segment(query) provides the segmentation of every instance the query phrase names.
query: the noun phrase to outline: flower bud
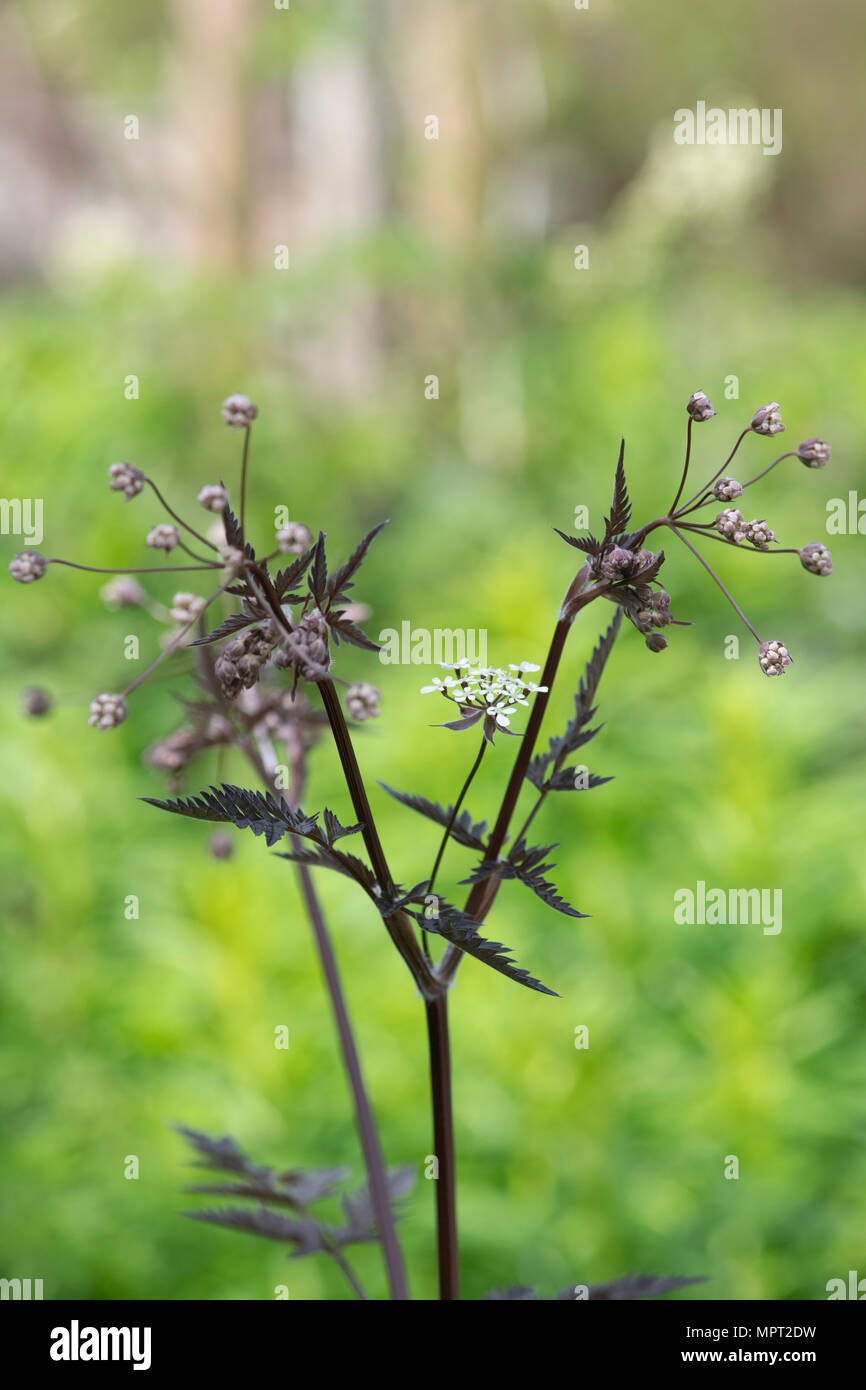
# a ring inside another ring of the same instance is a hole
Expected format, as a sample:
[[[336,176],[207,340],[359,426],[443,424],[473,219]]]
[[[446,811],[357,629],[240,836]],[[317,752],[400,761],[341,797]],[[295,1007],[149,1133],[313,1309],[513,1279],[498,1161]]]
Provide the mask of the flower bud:
[[[229,501],[228,491],[221,483],[217,485],[207,485],[201,488],[197,496],[198,502],[207,510],[218,513],[223,511]]]
[[[217,831],[212,836],[209,843],[209,853],[215,860],[227,860],[234,854],[234,838],[224,831]]]
[[[746,539],[757,549],[766,550],[771,542],[776,540],[776,535],[765,520],[752,520],[744,526]]]
[[[718,480],[715,485],[713,491],[714,496],[717,500],[728,501],[734,500],[743,494],[743,485],[738,481],[732,478],[725,477]]]
[[[218,546],[218,555],[223,565],[228,569],[238,569],[243,565],[245,558],[244,553],[238,548],[228,545]]]
[[[144,475],[142,471],[128,462],[118,462],[109,466],[108,473],[111,490],[124,491],[126,500],[130,500],[142,491],[144,484]]]
[[[656,632],[650,634],[645,638],[645,642],[648,649],[653,652],[660,652],[668,646],[667,639],[660,633]]]
[[[352,717],[360,722],[370,718],[378,717],[380,712],[378,705],[380,693],[374,686],[365,682],[358,682],[349,686],[346,692],[345,699],[347,711]]]
[[[783,643],[777,640],[771,640],[761,643],[759,651],[759,661],[762,671],[769,676],[777,676],[782,674],[791,661],[789,653]]]
[[[600,574],[609,580],[620,581],[628,577],[641,567],[641,557],[631,550],[618,546],[614,546],[601,558],[598,568]]]
[[[180,538],[177,528],[173,525],[168,523],[160,523],[149,532],[146,538],[146,543],[149,547],[170,552],[179,544]]]
[[[779,403],[770,403],[760,408],[753,417],[750,427],[754,432],[768,436],[773,436],[784,431],[786,427],[781,419]]]
[[[220,683],[222,692],[227,699],[232,700],[244,689],[251,689],[259,679],[262,667],[266,664],[273,650],[273,638],[270,631],[260,627],[254,627],[227,642],[215,664],[215,673]]]
[[[147,596],[143,588],[133,577],[120,575],[107,582],[100,590],[100,596],[109,607],[118,608],[137,605],[146,600]]]
[[[742,512],[736,508],[730,508],[720,513],[716,518],[714,524],[716,530],[722,535],[728,539],[738,543],[745,539],[744,518]]]
[[[9,573],[17,582],[26,583],[32,583],[44,576],[47,566],[47,561],[40,553],[34,550],[24,550],[14,557],[8,567]]]
[[[104,731],[119,726],[127,717],[128,711],[122,696],[104,693],[95,698],[90,705],[90,713],[88,722],[92,726]]]
[[[703,422],[714,416],[715,412],[706,394],[702,391],[696,391],[689,399],[686,408],[691,419],[697,422]]]
[[[42,717],[49,713],[53,707],[53,699],[49,692],[41,688],[31,687],[24,691],[22,697],[22,706],[25,713],[31,717]]]
[[[250,425],[256,419],[258,412],[257,406],[252,403],[249,397],[238,392],[226,398],[222,406],[222,417],[227,425],[237,429]]]
[[[202,597],[185,591],[175,593],[170,610],[170,615],[174,622],[184,626],[192,622],[201,614],[205,607],[205,601]]]
[[[821,543],[812,543],[800,549],[799,554],[801,563],[805,569],[814,574],[821,576],[828,576],[832,570],[832,559],[830,550]]]
[[[303,524],[290,522],[276,531],[276,542],[281,553],[300,555],[308,548],[312,541],[311,531]]]
[[[330,657],[328,647],[328,629],[326,621],[318,609],[313,609],[302,618],[295,630],[284,638],[282,646],[275,651],[274,662],[280,668],[294,667],[305,678],[314,681],[322,679],[330,666]]]
[[[801,442],[796,451],[798,458],[807,466],[811,468],[819,468],[824,467],[831,457],[831,446],[823,440],[816,438],[812,438]]]
[[[161,772],[176,773],[181,771],[200,748],[196,735],[191,729],[181,729],[169,735],[148,750],[147,760],[154,769]]]

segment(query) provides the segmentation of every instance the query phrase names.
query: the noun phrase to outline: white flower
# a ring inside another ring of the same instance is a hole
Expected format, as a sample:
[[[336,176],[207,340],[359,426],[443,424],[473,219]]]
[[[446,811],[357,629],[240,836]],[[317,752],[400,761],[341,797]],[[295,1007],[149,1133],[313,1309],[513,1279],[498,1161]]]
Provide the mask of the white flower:
[[[463,711],[468,713],[475,709],[484,712],[503,727],[507,727],[519,706],[528,704],[527,694],[546,692],[547,688],[524,680],[521,673],[540,670],[538,666],[524,661],[518,665],[510,664],[508,669],[488,667],[473,667],[467,659],[450,664],[442,663],[443,669],[457,671],[458,675],[444,678],[433,677],[431,683],[421,688],[421,694],[438,693],[460,706]]]

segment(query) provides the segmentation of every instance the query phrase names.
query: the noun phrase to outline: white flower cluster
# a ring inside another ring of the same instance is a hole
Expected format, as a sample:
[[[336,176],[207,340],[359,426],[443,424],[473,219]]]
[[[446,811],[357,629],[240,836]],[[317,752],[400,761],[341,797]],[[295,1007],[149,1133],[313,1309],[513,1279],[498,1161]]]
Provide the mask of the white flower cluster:
[[[467,706],[484,711],[493,718],[500,727],[508,727],[519,706],[529,705],[528,695],[546,691],[548,687],[543,687],[524,679],[524,674],[540,670],[539,666],[523,660],[519,665],[510,664],[508,669],[474,666],[467,660],[454,663],[441,663],[443,669],[457,672],[457,676],[434,677],[431,684],[421,688],[421,694],[439,693],[462,707]]]

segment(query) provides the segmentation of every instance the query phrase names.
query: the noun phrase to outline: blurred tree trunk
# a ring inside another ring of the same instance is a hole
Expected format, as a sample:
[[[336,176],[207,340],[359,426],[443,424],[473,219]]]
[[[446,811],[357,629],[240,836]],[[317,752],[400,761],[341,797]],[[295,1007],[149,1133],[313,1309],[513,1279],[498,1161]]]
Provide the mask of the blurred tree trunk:
[[[437,0],[437,4],[397,4],[390,0],[388,12],[392,34],[392,60],[400,73],[406,145],[410,163],[409,212],[413,221],[435,240],[469,246],[480,235],[484,205],[485,179],[485,140],[480,111],[476,64],[481,43],[489,42],[478,7],[463,0]],[[438,140],[425,138],[425,121],[432,116],[439,120]]]
[[[248,107],[244,78],[244,62],[248,37],[255,13],[250,0],[169,0],[172,31],[168,53],[168,176],[176,211],[178,240],[184,256],[203,265],[233,267],[243,261],[247,246],[247,200],[250,159],[247,149]]]

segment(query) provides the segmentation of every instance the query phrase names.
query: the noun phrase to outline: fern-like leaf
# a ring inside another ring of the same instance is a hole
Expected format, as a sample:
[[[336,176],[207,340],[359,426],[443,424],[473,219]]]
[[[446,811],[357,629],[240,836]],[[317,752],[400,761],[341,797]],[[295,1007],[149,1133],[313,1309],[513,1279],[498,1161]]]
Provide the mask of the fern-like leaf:
[[[379,653],[381,646],[368,637],[366,633],[355,623],[344,616],[344,612],[341,610],[336,612],[329,611],[327,615],[328,624],[334,635],[336,645],[339,646],[342,641],[369,651]]]
[[[229,615],[213,631],[187,644],[191,647],[203,646],[219,641],[240,631],[252,625],[260,619],[243,612]]]
[[[588,555],[599,555],[603,548],[603,544],[592,535],[577,537],[571,536],[557,528],[553,528],[556,533],[571,546],[577,548]]]
[[[354,586],[350,581],[362,563],[372,542],[389,523],[384,520],[371,530],[361,541],[348,559],[333,575],[328,584],[328,591],[331,603],[337,603],[343,600],[345,590]]]
[[[299,845],[291,851],[279,851],[277,856],[292,862],[310,867],[319,867],[331,869],[355,881],[373,898],[378,907],[380,902],[376,894],[377,882],[375,876],[369,866],[355,856],[329,847],[311,847],[307,845]]]
[[[315,550],[315,543],[308,550],[298,557],[285,569],[278,572],[275,576],[273,581],[275,590],[279,598],[284,601],[289,601],[286,596],[288,592],[304,575],[312,560]]]
[[[631,506],[628,494],[624,466],[624,456],[625,442],[622,438],[617,463],[611,511],[606,521],[606,539],[624,530],[628,523],[631,513]]]
[[[228,784],[218,787],[214,786],[195,797],[174,800],[142,799],[157,808],[198,820],[232,824],[239,828],[249,828],[257,835],[264,835],[268,846],[273,846],[286,832],[308,837],[315,832],[314,838],[321,838],[321,832],[316,830],[316,816],[307,817],[300,810],[294,811],[282,797],[279,802],[269,793],[247,790]]]
[[[325,548],[325,534],[320,531],[313,550],[312,568],[308,578],[308,586],[317,607],[324,611],[327,606],[327,581],[328,575]]]
[[[406,807],[414,810],[444,828],[448,826],[454,808],[451,804],[446,808],[421,796],[398,791],[381,781],[379,785],[391,796]],[[450,834],[459,844],[483,853],[486,849],[487,821],[473,822],[469,810],[463,810],[454,822]]]
[[[410,913],[423,929],[441,936],[465,952],[518,983],[538,992],[559,997],[524,969],[517,966],[511,958],[510,949],[502,943],[485,939],[481,936],[478,923],[468,917],[459,909],[440,898],[438,902],[437,915],[429,916],[421,912]]]

